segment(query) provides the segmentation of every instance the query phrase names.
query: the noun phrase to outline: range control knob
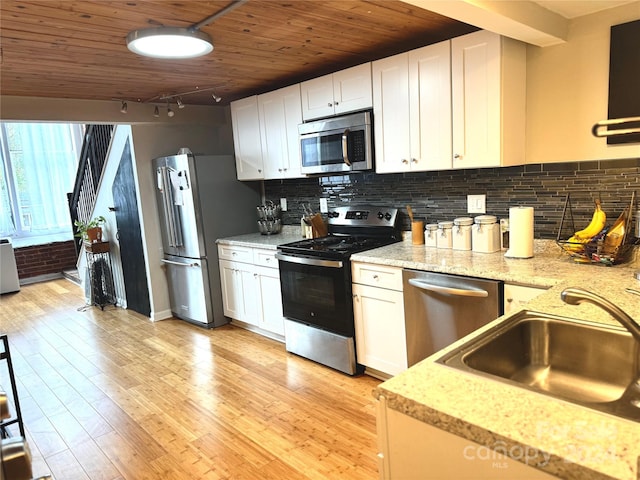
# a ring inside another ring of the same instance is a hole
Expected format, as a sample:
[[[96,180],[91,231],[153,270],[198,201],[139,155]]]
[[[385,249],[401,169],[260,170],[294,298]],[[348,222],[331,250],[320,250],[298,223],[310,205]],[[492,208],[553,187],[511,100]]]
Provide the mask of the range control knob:
[[[377,213],[377,217],[382,220],[384,218],[384,214],[380,211]]]
[[[390,213],[387,212],[385,215],[385,219],[388,221],[390,221],[392,217]]]
[[[331,218],[337,218],[339,215],[339,213],[335,211],[329,211],[327,214],[328,217]]]

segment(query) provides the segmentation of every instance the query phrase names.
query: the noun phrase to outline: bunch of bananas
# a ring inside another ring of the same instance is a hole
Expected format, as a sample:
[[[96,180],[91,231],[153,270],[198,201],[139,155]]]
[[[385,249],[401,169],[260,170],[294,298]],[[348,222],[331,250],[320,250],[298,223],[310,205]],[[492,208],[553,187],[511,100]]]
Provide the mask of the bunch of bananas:
[[[573,236],[568,239],[565,249],[569,251],[578,253],[584,251],[584,244],[588,243],[604,229],[606,221],[606,213],[602,210],[600,200],[596,198],[595,203],[595,207],[591,221],[587,227],[574,233]]]

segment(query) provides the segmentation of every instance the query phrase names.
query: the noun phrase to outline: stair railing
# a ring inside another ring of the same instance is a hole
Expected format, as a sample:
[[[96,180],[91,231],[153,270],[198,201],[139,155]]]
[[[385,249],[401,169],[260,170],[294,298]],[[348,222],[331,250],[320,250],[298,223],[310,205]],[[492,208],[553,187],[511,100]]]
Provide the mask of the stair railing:
[[[74,224],[76,220],[88,223],[93,212],[98,191],[98,186],[106,160],[109,147],[114,129],[114,125],[88,125],[85,131],[73,192],[67,194],[71,219],[74,235],[78,232]],[[79,255],[82,238],[76,238],[76,251]]]

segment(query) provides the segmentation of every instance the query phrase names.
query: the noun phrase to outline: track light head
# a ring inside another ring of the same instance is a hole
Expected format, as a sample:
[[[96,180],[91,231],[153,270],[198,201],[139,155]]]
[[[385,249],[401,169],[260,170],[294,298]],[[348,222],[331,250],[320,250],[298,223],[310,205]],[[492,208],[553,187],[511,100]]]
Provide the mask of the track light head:
[[[126,101],[121,101],[121,107],[120,112],[124,114],[128,112],[127,111],[128,106]]]
[[[169,117],[173,117],[175,114],[175,112],[171,109],[169,105],[167,105],[167,116]]]
[[[176,100],[177,105],[179,109],[183,109],[185,106],[182,101],[180,97],[179,96]]]
[[[155,106],[154,110],[154,114],[153,114],[155,118],[159,117],[159,110],[158,106]]]
[[[215,101],[217,103],[219,103],[222,99],[222,98],[218,96],[214,93],[213,92],[212,97]]]

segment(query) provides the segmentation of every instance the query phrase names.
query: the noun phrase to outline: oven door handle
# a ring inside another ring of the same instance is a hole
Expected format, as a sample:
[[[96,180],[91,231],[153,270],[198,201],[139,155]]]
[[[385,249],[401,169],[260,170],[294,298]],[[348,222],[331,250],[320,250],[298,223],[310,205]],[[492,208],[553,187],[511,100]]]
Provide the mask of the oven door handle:
[[[300,257],[282,254],[283,253],[276,253],[275,257],[280,260],[287,262],[300,264],[314,266],[336,268],[343,268],[343,261],[327,260],[304,257]]]
[[[478,290],[462,289],[447,287],[440,286],[426,283],[420,281],[416,279],[409,279],[408,282],[411,285],[420,289],[434,292],[447,294],[460,296],[475,297],[488,297],[488,291],[479,289]]]
[[[350,133],[350,132],[349,128],[345,129],[342,135],[342,148],[343,160],[345,164],[349,167],[352,167],[351,162],[348,156],[348,137]]]

